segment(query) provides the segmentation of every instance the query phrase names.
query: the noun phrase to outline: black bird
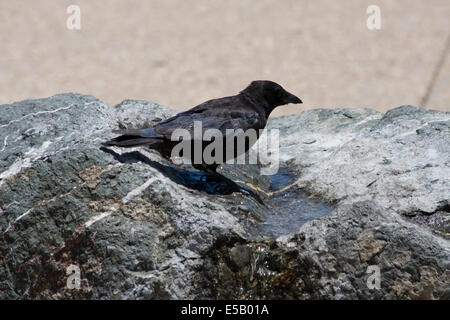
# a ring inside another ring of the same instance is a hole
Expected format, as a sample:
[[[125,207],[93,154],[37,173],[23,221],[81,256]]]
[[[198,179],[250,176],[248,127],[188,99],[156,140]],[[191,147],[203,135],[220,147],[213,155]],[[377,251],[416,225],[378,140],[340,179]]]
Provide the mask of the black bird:
[[[298,97],[288,92],[275,82],[264,80],[254,81],[237,95],[207,101],[187,111],[178,114],[149,128],[118,130],[113,132],[121,135],[102,144],[107,146],[130,147],[144,146],[156,150],[166,159],[170,159],[173,147],[180,142],[171,140],[172,133],[177,129],[186,129],[193,138],[194,121],[201,121],[202,131],[209,129],[218,129],[225,138],[227,129],[242,129],[244,132],[249,129],[254,129],[258,133],[260,129],[264,129],[270,114],[276,107],[290,103],[298,104],[302,102]],[[194,163],[194,152],[191,152],[191,162],[194,168],[204,171],[208,173],[219,180],[225,181],[235,192],[241,189],[235,182],[215,172],[217,166],[229,159],[225,159],[220,163]],[[202,150],[213,141],[202,140]],[[236,147],[231,157],[236,157],[240,155]],[[252,146],[246,141],[244,153]]]

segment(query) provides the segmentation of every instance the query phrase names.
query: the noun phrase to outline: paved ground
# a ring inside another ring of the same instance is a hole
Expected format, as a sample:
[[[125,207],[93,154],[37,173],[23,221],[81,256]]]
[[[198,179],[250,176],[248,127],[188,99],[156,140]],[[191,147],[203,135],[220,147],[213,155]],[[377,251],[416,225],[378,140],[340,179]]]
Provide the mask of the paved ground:
[[[347,0],[343,1],[325,0],[155,0],[143,1],[95,0],[53,0],[23,1],[0,0],[0,104],[28,98],[46,97],[59,92],[77,92],[91,94],[111,104],[115,104],[126,98],[149,100],[180,109],[185,109],[211,98],[235,94],[253,79],[272,79],[299,95],[305,103],[301,107],[287,106],[281,108],[274,114],[279,115],[316,107],[370,107],[383,110],[405,104],[421,105],[430,108],[450,111],[450,0]],[[66,29],[66,7],[75,3],[81,7],[81,30],[73,31]],[[366,9],[371,3],[381,7],[381,31],[368,31]]]

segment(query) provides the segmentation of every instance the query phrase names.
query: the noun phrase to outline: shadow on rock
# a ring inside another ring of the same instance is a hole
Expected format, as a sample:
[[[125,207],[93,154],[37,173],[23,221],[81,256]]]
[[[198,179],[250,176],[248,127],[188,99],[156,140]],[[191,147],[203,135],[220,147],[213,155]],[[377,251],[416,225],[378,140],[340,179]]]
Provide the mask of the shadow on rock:
[[[185,169],[163,164],[150,159],[139,151],[125,152],[127,153],[120,154],[108,148],[102,147],[99,149],[111,155],[117,160],[122,163],[133,163],[142,162],[154,168],[160,172],[166,177],[177,183],[182,185],[188,188],[216,195],[228,195],[233,193],[233,189],[224,181],[218,181],[211,175],[204,172]]]

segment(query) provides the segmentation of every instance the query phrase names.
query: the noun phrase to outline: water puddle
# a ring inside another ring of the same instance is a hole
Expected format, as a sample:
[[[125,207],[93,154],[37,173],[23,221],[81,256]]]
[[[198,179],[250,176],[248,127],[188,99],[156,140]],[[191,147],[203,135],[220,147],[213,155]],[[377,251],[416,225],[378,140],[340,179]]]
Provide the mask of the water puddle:
[[[271,192],[273,192],[273,196],[267,201],[270,208],[271,208],[265,218],[265,221],[260,230],[262,236],[269,237],[276,237],[289,234],[297,231],[304,224],[309,221],[323,217],[331,213],[335,208],[319,199],[311,197],[306,192],[297,190],[297,188],[290,188],[284,191],[276,192],[292,184],[297,178],[292,175],[287,169],[280,169],[276,175],[269,176]]]

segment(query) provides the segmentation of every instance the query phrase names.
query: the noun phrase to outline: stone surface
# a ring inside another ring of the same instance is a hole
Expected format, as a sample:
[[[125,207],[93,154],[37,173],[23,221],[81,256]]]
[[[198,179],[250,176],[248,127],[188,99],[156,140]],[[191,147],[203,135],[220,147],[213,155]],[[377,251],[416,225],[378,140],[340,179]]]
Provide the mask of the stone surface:
[[[228,258],[236,245],[228,244],[215,250],[215,255],[207,267],[208,275],[214,285],[215,298],[241,298],[252,299],[256,298],[287,299],[438,299],[443,295],[450,282],[449,257],[450,249],[448,241],[438,237],[425,230],[421,226],[406,221],[397,213],[380,208],[371,201],[364,201],[348,205],[342,205],[327,217],[306,223],[297,234],[279,237],[275,243],[248,243],[252,248],[251,262],[245,267],[236,269],[234,264]],[[370,266],[378,266],[380,273],[380,289],[370,289],[367,284],[370,280]]]
[[[188,167],[177,168],[153,153],[142,149],[121,150],[101,148],[100,142],[112,136],[111,129],[151,125],[174,114],[174,110],[143,101],[127,100],[112,108],[90,95],[62,94],[47,99],[27,100],[0,107],[0,299],[76,298],[91,299],[263,298],[396,299],[444,299],[449,290],[449,194],[450,114],[406,106],[394,109],[384,114],[368,109],[311,110],[298,115],[270,120],[269,129],[280,128],[280,173],[276,178],[260,176],[257,166],[222,166],[221,172],[254,189],[266,205],[260,204],[254,197],[238,193],[221,195],[199,180],[199,174]],[[267,232],[267,224],[284,209],[295,215],[296,200],[306,196],[329,203],[313,221],[302,220],[297,228],[281,224],[275,232]],[[75,290],[68,286],[70,266],[77,266],[81,272],[81,288]],[[380,268],[380,289],[368,289],[369,266]]]
[[[412,214],[419,212],[431,214],[449,206],[449,181],[445,177],[450,177],[450,113],[422,109],[410,106],[402,106],[384,114],[366,109],[311,110],[295,116],[276,118],[271,123],[269,128],[277,128],[285,132],[280,152],[284,161],[292,161],[300,166],[302,173],[298,181],[299,186],[307,188],[331,200],[336,200],[342,203],[351,203],[364,200],[373,200],[381,206],[403,214]],[[317,141],[311,144],[298,143],[312,139]]]

